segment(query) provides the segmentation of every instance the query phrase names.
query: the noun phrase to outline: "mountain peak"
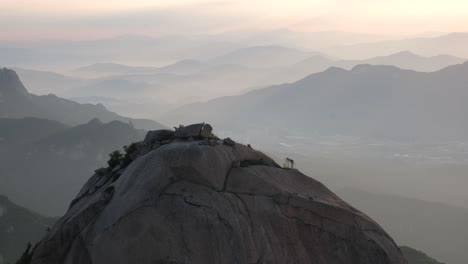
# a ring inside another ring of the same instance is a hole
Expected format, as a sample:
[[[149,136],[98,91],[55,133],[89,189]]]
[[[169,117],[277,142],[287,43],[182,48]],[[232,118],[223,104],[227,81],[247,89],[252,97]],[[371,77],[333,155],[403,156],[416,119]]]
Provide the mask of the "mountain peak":
[[[182,263],[188,260],[193,263],[283,263],[286,256],[289,263],[311,263],[318,258],[324,263],[352,263],[371,264],[375,263],[402,264],[407,263],[394,241],[372,220],[346,203],[320,183],[294,169],[292,165],[282,168],[266,155],[248,145],[239,144],[228,138],[221,140],[211,133],[213,128],[208,124],[203,123],[177,127],[175,131],[169,130],[150,131],[142,142],[135,143],[127,147],[125,157],[114,155],[107,168],[99,169],[88,181],[71,204],[68,211],[37,246],[33,253],[31,264],[48,263],[122,263]],[[84,246],[76,243],[77,238],[81,241],[94,241]],[[219,245],[213,247],[213,240]]]
[[[355,66],[351,69],[352,74],[353,73],[362,73],[375,72],[379,71],[380,72],[388,72],[403,71],[399,68],[391,65],[379,65],[363,64],[359,64]]]
[[[404,58],[413,57],[417,57],[419,58],[420,56],[408,50],[403,51],[399,52],[389,55],[389,57],[399,57]]]
[[[28,92],[20,80],[16,72],[13,70],[6,68],[0,68],[0,97],[4,96],[5,97],[15,97],[26,96],[29,94]]]
[[[88,125],[101,125],[103,124],[101,120],[97,118],[95,118],[91,119],[88,123]]]

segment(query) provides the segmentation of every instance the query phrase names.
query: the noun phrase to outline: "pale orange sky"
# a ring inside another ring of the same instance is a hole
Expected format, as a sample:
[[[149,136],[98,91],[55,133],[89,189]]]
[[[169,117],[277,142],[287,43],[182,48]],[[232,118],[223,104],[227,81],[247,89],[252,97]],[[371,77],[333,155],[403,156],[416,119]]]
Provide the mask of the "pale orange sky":
[[[106,35],[128,34],[134,32],[144,34],[146,29],[149,34],[177,34],[218,32],[224,30],[286,28],[304,31],[325,31],[329,30],[381,34],[413,34],[425,32],[443,32],[468,31],[468,0],[447,0],[443,1],[423,0],[291,0],[287,1],[271,0],[221,1],[179,0],[41,0],[0,0],[0,21],[2,25],[1,38],[16,38],[59,37],[68,38],[71,29],[75,35],[97,37],[101,34]]]

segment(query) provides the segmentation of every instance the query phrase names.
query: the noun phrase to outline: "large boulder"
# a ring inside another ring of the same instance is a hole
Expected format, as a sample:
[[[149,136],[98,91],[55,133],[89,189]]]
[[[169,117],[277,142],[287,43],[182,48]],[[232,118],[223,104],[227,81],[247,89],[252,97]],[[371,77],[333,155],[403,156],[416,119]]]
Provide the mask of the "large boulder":
[[[33,264],[92,264],[212,263],[263,263],[370,264],[405,264],[406,260],[391,237],[374,221],[342,200],[320,183],[296,170],[283,169],[263,153],[237,143],[224,144],[222,140],[213,140],[209,145],[205,139],[192,140],[174,140],[138,158],[127,167],[115,170],[104,175],[94,175],[84,187],[70,208],[35,249],[32,260]]]
[[[198,123],[200,124],[194,124],[186,126],[182,126],[182,125],[175,129],[175,137],[180,138],[189,138],[208,139],[212,139],[217,138],[213,135],[212,131],[213,129],[211,125],[203,123]]]

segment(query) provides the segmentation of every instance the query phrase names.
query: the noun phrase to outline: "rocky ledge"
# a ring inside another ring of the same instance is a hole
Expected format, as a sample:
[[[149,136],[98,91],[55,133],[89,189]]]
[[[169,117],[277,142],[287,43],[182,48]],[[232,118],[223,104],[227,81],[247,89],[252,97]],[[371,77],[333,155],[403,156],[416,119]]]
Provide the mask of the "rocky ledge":
[[[127,146],[127,155],[109,168],[98,170],[84,186],[66,213],[35,248],[32,258],[34,264],[112,264],[189,263],[262,263],[378,264],[383,263],[402,264],[406,261],[395,243],[377,223],[342,200],[320,183],[296,170],[282,168],[263,153],[228,139],[221,140],[212,134],[212,128],[207,124],[196,124],[171,130],[150,131],[144,141]]]

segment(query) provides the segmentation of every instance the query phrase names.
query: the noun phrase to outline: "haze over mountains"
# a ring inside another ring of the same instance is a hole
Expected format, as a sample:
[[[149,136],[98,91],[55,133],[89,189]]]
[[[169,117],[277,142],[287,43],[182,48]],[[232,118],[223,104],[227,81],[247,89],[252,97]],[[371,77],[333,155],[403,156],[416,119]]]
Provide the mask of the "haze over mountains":
[[[410,38],[399,40],[392,40],[372,43],[368,43],[351,45],[339,46],[328,48],[322,51],[338,57],[350,59],[359,59],[363,57],[369,57],[380,56],[383,54],[395,53],[404,50],[412,51],[425,56],[435,56],[441,54],[447,54],[467,58],[468,56],[468,52],[465,48],[468,42],[468,32],[457,32],[434,37],[426,38]]]
[[[102,105],[81,104],[52,95],[38,96],[29,93],[23,85],[14,71],[7,69],[0,69],[0,144],[1,148],[0,175],[0,193],[5,194],[27,207],[48,215],[59,215],[63,213],[69,200],[85,180],[82,176],[105,164],[111,151],[119,149],[127,143],[141,139],[144,134],[144,130],[139,130],[133,127],[151,129],[164,128],[164,126],[152,120],[134,119],[123,117],[109,111]]]
[[[130,35],[104,39],[73,41],[48,41],[0,43],[0,52],[4,65],[29,68],[46,67],[49,71],[69,66],[79,67],[80,65],[111,61],[126,64],[159,66],[184,59],[203,59],[216,57],[221,54],[251,46],[268,45],[284,46],[318,52],[322,52],[334,57],[346,59],[363,59],[407,50],[427,56],[434,56],[442,54],[468,58],[468,54],[464,49],[468,41],[466,33],[453,33],[434,37],[398,39],[366,34],[360,34],[341,32],[296,32],[288,30],[274,30],[261,32],[237,32],[209,35],[151,37]]]
[[[123,117],[109,111],[102,105],[81,104],[58,97],[52,94],[41,96],[30,94],[26,89],[15,72],[5,68],[0,70],[0,117],[16,118],[27,117],[33,117],[44,118],[58,121],[66,124],[73,125],[82,124],[87,122],[94,118],[98,118],[104,122],[108,122],[114,120],[119,120],[125,122],[132,122],[136,127],[149,129],[160,128],[164,126],[152,120],[134,119]]]
[[[140,35],[129,35],[107,38],[89,40],[67,41],[54,40],[48,41],[25,41],[0,43],[0,55],[5,65],[21,67],[47,67],[48,70],[62,68],[68,65],[73,65],[77,67],[84,64],[111,61],[122,63],[153,65],[157,66],[184,59],[203,59],[216,57],[221,54],[251,46],[266,45],[275,45],[312,50],[328,47],[337,43],[348,44],[356,44],[387,39],[382,36],[341,32],[297,32],[285,29],[262,31],[234,31],[215,34],[152,37]]]
[[[404,69],[409,69],[419,71],[435,71],[454,64],[463,63],[465,59],[444,55],[429,57],[422,57],[410,52],[401,52],[387,56],[382,56],[364,60],[340,60],[330,58],[326,55],[277,46],[257,46],[238,50],[207,60],[184,60],[161,67],[136,67],[113,63],[99,63],[78,68],[65,74],[28,70],[15,68],[23,81],[34,93],[45,94],[52,93],[84,103],[101,103],[123,115],[139,117],[158,118],[162,113],[188,103],[203,101],[226,95],[236,95],[256,88],[296,81],[310,74],[323,71],[333,66],[349,69],[359,64],[391,65]]]
[[[125,123],[115,121],[105,124],[95,119],[86,124],[70,127],[57,122],[44,119],[8,119],[0,118],[0,147],[0,193],[6,195],[22,205],[46,215],[53,216],[61,215],[66,209],[70,201],[78,191],[79,187],[86,181],[87,175],[106,164],[109,153],[135,141],[141,140],[144,135],[144,131],[138,130]]]
[[[142,139],[147,130],[165,128],[159,121],[170,126],[208,121],[217,127],[220,136],[230,136],[272,154],[280,164],[285,157],[294,158],[296,167],[340,194],[353,205],[376,219],[397,241],[398,245],[406,244],[421,250],[443,262],[454,264],[464,264],[468,196],[466,192],[468,163],[468,127],[466,123],[468,90],[467,33],[457,33],[432,37],[385,40],[382,36],[325,32],[310,34],[287,31],[270,31],[261,33],[232,32],[192,37],[151,37],[131,36],[81,41],[46,41],[0,44],[0,56],[5,66],[15,66],[14,71],[0,68],[0,192],[23,206],[49,216],[62,215],[80,188],[94,170],[106,165],[110,152]],[[418,258],[424,258],[420,253],[411,251]]]
[[[430,73],[426,73],[404,70],[391,66],[358,65],[349,71],[333,67],[323,72],[311,75],[295,83],[279,85],[257,90],[238,96],[220,98],[209,102],[189,105],[167,114],[163,119],[174,124],[200,120],[208,120],[227,129],[248,131],[263,130],[282,131],[290,135],[341,135],[402,141],[450,141],[467,139],[468,126],[464,122],[467,111],[464,98],[468,96],[466,88],[468,69],[468,62]]]

